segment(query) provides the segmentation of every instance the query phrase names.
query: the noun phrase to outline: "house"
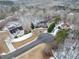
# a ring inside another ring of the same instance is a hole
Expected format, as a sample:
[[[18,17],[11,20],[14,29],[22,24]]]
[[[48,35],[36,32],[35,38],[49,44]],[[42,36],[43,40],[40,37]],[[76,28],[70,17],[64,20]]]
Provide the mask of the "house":
[[[70,29],[70,26],[67,21],[64,21],[62,25],[61,24],[61,29],[66,29],[66,30]]]
[[[11,38],[16,38],[21,36],[24,35],[24,31],[21,24],[18,22],[12,21],[14,22],[9,22],[5,25],[3,29],[4,31],[8,31],[10,35]]]
[[[36,28],[40,28],[40,27],[44,28],[48,28],[47,23],[43,21],[39,23],[38,23],[36,27]]]

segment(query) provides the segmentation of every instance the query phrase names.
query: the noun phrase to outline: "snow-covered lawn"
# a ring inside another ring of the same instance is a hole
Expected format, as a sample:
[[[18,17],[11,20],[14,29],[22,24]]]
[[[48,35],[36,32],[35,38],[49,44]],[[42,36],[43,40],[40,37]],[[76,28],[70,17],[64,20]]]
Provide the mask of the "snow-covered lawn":
[[[14,39],[13,38],[11,42],[19,42],[29,38],[32,37],[33,34],[31,33],[24,35],[21,37]]]
[[[54,29],[50,34],[52,34],[54,37],[60,29],[58,29],[59,25],[61,27],[64,23],[63,22],[58,24],[57,24]]]
[[[54,57],[50,57],[50,59],[56,59]]]

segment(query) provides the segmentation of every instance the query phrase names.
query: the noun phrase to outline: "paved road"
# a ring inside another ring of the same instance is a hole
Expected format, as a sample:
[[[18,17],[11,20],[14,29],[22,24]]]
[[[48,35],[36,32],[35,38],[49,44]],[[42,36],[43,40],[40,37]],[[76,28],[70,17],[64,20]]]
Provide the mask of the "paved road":
[[[54,39],[54,38],[51,34],[45,33],[42,34],[38,37],[36,41],[32,42],[32,43],[27,45],[23,47],[18,49],[15,51],[11,53],[1,57],[1,59],[12,59],[12,57],[16,57],[21,54],[25,52],[39,44],[44,43],[49,43],[53,41]]]

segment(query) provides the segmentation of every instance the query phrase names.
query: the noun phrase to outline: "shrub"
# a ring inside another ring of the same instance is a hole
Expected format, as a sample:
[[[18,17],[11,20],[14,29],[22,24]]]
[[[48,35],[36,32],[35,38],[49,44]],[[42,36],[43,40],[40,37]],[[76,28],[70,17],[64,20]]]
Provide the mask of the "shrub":
[[[18,36],[13,37],[16,38],[18,38]]]

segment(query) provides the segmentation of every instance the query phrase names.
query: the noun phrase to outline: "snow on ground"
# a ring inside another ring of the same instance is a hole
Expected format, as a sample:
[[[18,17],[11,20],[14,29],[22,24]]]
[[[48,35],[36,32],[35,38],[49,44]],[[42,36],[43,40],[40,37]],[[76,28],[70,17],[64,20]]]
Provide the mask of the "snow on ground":
[[[56,59],[79,59],[79,40],[78,39],[74,39],[76,38],[75,33],[70,33],[67,39],[65,39],[64,43],[62,43],[60,48],[57,49],[54,55],[55,55]],[[73,36],[71,35],[74,34]],[[73,39],[73,37],[74,37],[74,38]]]
[[[31,33],[24,35],[23,36],[12,40],[12,42],[19,42],[27,39],[31,37],[32,37],[33,34]]]
[[[50,59],[56,59],[54,57],[50,57]]]
[[[3,54],[0,54],[1,55],[6,55],[6,53],[1,53]]]
[[[62,22],[58,24],[57,24],[54,29],[51,33],[54,37],[60,29],[58,29],[58,27],[63,25],[65,23]]]

